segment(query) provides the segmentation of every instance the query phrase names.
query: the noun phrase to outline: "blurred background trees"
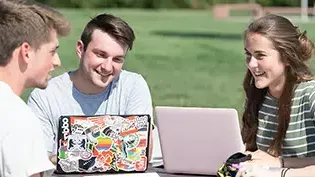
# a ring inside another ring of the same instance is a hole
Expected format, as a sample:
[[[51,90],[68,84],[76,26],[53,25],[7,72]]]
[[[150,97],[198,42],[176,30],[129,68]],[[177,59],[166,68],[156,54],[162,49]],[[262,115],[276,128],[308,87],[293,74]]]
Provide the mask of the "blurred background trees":
[[[171,8],[208,8],[212,5],[218,3],[244,3],[255,2],[263,6],[300,6],[300,0],[36,0],[36,1],[50,5],[55,7],[88,8],[144,8],[148,9]],[[315,0],[308,0],[309,6],[312,7]]]

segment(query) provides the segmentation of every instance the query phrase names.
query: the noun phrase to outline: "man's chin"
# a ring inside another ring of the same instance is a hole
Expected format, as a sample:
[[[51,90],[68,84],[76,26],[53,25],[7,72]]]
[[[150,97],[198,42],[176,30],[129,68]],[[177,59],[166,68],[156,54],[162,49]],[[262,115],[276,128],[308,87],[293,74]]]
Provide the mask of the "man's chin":
[[[107,83],[102,83],[96,84],[97,87],[101,89],[105,89],[110,83],[111,82],[105,82]]]
[[[46,89],[48,85],[48,80],[48,79],[44,81],[46,82],[39,83],[35,86],[37,87],[35,88]]]
[[[111,83],[114,78],[110,76],[110,77],[100,79],[99,81],[99,85],[102,87],[106,87]]]
[[[110,76],[106,77],[102,77],[100,78],[100,82],[105,83],[110,82],[112,79],[112,77]]]
[[[44,83],[37,83],[29,84],[24,88],[33,88],[46,89],[48,85],[48,82]]]
[[[37,88],[44,89],[46,89],[48,85],[49,84],[44,84],[46,85],[41,85],[37,86]]]

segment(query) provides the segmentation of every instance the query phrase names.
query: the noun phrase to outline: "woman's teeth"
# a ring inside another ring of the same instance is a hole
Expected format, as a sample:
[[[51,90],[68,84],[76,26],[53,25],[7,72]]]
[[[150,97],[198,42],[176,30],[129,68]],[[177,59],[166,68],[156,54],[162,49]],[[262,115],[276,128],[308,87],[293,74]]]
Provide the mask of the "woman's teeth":
[[[257,76],[261,76],[265,74],[265,72],[255,72],[254,75]]]

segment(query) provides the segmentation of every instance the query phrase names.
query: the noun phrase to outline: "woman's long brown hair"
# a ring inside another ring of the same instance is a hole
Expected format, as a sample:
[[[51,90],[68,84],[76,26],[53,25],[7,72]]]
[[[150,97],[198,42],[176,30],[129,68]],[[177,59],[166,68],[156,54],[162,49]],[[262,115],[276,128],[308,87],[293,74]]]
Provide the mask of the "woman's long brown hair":
[[[269,151],[272,155],[277,156],[281,155],[282,151],[281,148],[290,120],[292,101],[295,85],[300,82],[310,80],[313,78],[309,68],[305,62],[311,58],[314,50],[314,45],[310,39],[306,36],[306,32],[301,33],[289,20],[283,17],[275,15],[268,15],[252,22],[248,27],[244,34],[245,38],[249,35],[254,33],[261,34],[272,42],[275,48],[280,54],[282,62],[286,64],[286,79],[283,91],[278,101],[278,122],[277,133],[270,144]],[[256,137],[258,129],[258,114],[266,95],[268,91],[268,88],[260,89],[256,88],[252,74],[248,69],[243,82],[243,86],[245,93],[245,106],[242,121],[243,122],[242,133],[243,140],[246,145],[246,150],[251,151],[257,150]]]

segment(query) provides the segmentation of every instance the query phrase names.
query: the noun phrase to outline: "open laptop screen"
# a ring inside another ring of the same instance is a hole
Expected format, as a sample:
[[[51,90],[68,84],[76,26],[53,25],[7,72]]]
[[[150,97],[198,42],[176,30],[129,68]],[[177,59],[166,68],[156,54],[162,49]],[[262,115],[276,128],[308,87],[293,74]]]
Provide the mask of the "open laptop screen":
[[[195,174],[216,175],[217,171],[229,156],[237,152],[242,152],[245,150],[241,135],[237,110],[230,108],[208,108],[186,107],[155,106],[157,125],[159,129],[159,134],[164,165],[166,172],[173,173]]]

